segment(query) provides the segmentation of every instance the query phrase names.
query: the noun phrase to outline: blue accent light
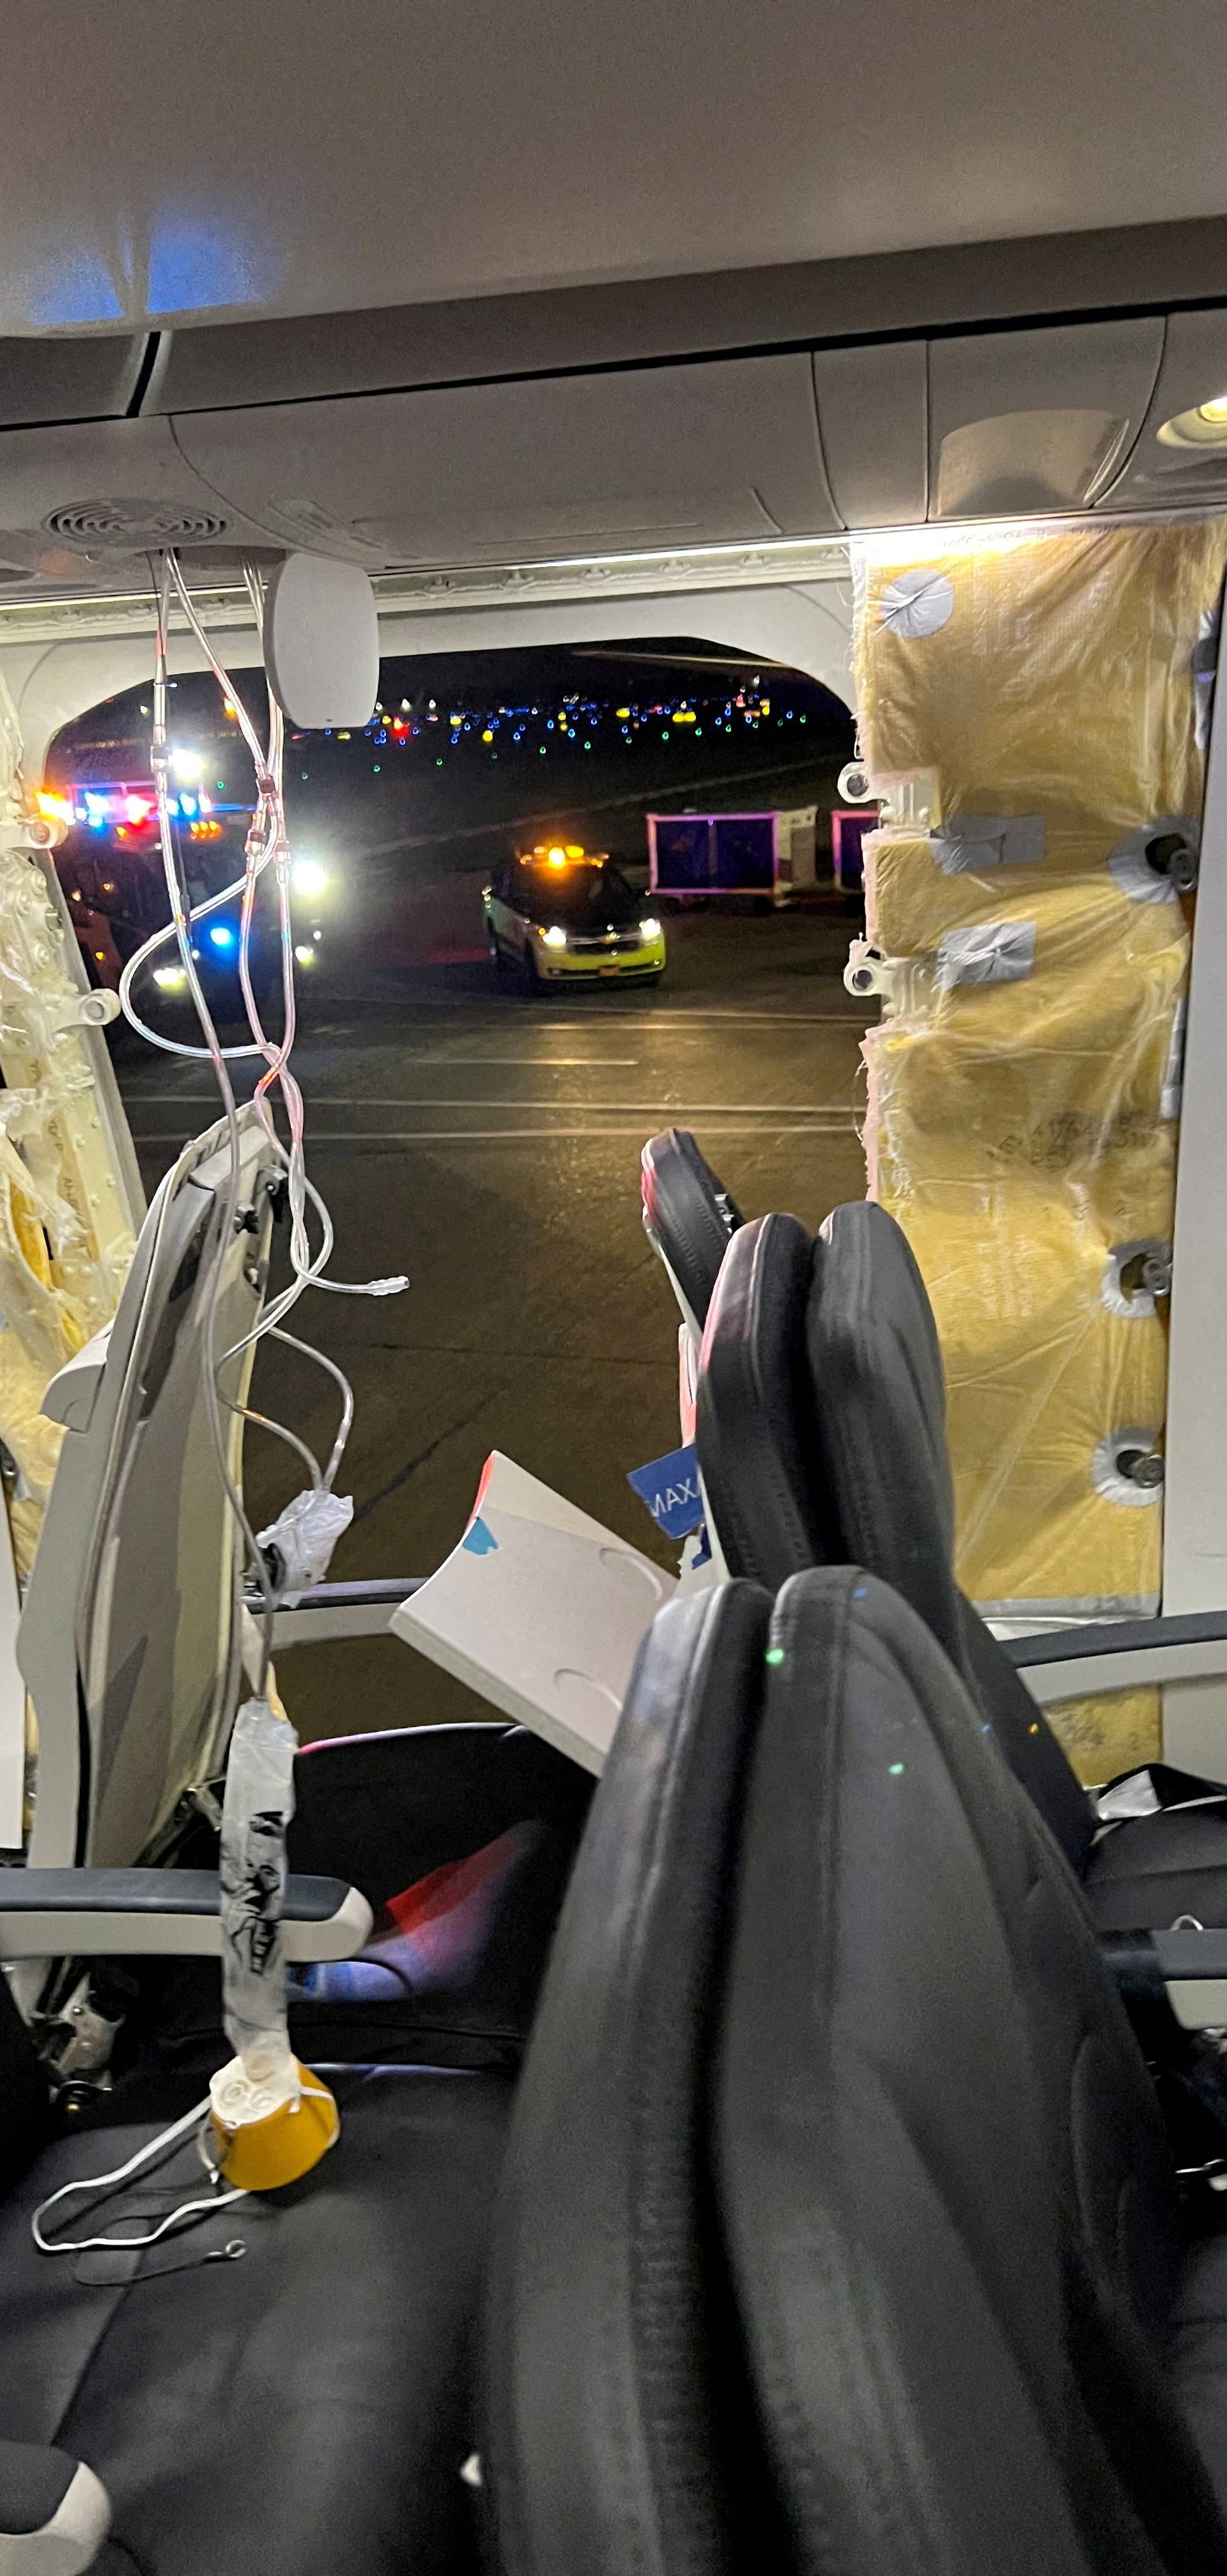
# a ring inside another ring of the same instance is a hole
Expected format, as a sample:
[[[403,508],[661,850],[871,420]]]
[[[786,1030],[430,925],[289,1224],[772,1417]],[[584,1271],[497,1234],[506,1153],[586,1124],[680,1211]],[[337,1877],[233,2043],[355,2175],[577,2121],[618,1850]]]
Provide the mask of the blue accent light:
[[[231,926],[224,924],[212,925],[209,931],[210,942],[217,948],[223,950],[230,950],[235,945],[235,932]]]
[[[227,238],[209,222],[181,217],[164,219],[153,227],[149,246],[147,299],[150,316],[187,312],[203,312],[256,303],[272,291],[280,263],[270,256],[268,246]]]
[[[124,307],[114,282],[102,261],[83,251],[74,254],[35,292],[29,307],[30,324],[42,329],[79,328],[94,324],[124,320]]]

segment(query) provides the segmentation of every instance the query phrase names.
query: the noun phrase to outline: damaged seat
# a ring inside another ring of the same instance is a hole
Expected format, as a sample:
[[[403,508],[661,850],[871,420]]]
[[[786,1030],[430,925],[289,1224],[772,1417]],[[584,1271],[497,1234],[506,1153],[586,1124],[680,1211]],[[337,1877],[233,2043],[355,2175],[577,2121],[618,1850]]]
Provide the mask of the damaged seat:
[[[241,1544],[218,1477],[201,1391],[204,1303],[230,1170],[224,1127],[195,1140],[161,1184],[143,1226],[114,1326],[58,1375],[47,1398],[66,1430],[19,1631],[18,1654],[38,1720],[37,1784],[27,1860],[36,1866],[216,1865],[216,1792],[226,1760],[226,1730],[255,1632],[243,1600]],[[297,1974],[291,1995],[294,2040],[302,2053],[503,2064],[518,2056],[591,1787],[585,1775],[537,1738],[501,1723],[390,1728],[305,1748],[297,1758],[290,1867],[352,1880],[375,1911],[374,1933],[361,1959]],[[219,1357],[251,1332],[263,1305],[281,1168],[255,1118],[242,1113],[241,1212],[212,1326]],[[158,1970],[147,2013],[162,2048],[205,2063],[220,2025],[216,1969],[196,1962]],[[404,1657],[404,1694],[410,1714],[427,1668]],[[241,1486],[241,1419],[236,1415],[230,1467]],[[242,1401],[241,1363],[232,1363],[226,1392]]]

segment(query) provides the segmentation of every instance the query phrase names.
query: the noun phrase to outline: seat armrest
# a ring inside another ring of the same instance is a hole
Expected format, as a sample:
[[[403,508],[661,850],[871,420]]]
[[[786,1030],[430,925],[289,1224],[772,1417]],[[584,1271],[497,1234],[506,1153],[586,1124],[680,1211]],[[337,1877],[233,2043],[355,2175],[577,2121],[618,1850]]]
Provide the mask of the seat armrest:
[[[273,1644],[278,1650],[292,1645],[341,1641],[388,1633],[394,1611],[428,1579],[424,1577],[399,1577],[319,1584],[298,1594],[293,1606],[275,1610],[273,1621]],[[258,1615],[260,1604],[255,1599],[249,1605]]]
[[[134,1955],[217,1956],[221,1953],[220,1882],[216,1872],[166,1869],[18,1869],[0,1872],[0,1958]],[[291,1963],[334,1961],[353,1956],[366,1942],[374,1919],[368,1901],[343,1880],[319,1876],[289,1876],[282,1911],[284,1952]]]
[[[105,2488],[90,2469],[59,2448],[0,2440],[0,2568],[9,2576],[75,2576],[91,2567],[110,2527],[111,2511]]]
[[[1003,1637],[998,1640],[1038,1705],[1048,1707],[1079,1696],[1194,1679],[1214,1678],[1227,1673],[1227,1613],[1219,1611],[1162,1616],[1154,1619],[1088,1623],[1034,1634]]]
[[[1150,1932],[1118,1933],[1104,1937],[1101,1950],[1127,2005],[1152,2004],[1163,1994],[1178,2024],[1186,2031],[1227,2027],[1227,1930],[1181,1928]]]

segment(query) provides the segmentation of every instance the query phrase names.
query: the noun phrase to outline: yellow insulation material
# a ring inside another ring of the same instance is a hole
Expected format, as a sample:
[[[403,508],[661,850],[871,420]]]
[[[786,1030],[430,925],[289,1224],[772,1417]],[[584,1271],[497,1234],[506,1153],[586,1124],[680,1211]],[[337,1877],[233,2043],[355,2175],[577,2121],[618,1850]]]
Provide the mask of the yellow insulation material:
[[[1029,918],[999,910],[990,929],[1005,931],[1016,923],[1035,966],[1021,981],[942,987],[940,948],[924,1009],[870,1033],[865,1048],[875,1109],[906,1169],[932,1174],[979,1169],[992,1178],[1025,1161],[1053,1168],[1098,1161],[1115,1142],[1135,1140],[1160,1127],[1174,1103],[1170,1078],[1175,1017],[1187,976],[1187,945],[1179,906],[1148,907],[1144,918],[1179,926],[1165,944],[1125,936],[1098,892],[1081,905],[1075,890],[1054,890],[1029,906]]]
[[[1162,1758],[1162,1725],[1161,1694],[1157,1689],[1149,1688],[1058,1704],[1047,1711],[1048,1719],[1065,1748],[1068,1757],[1083,1782],[1095,1784]]]
[[[879,829],[864,839],[866,930],[870,944],[887,956],[935,953],[944,934],[969,923],[1040,918],[1045,926],[1045,945],[1039,966],[1086,966],[1090,942],[1114,938],[1139,958],[1187,940],[1188,931],[1180,903],[1165,876],[1151,869],[1131,845],[1142,836],[1134,832],[1095,838],[1084,832],[1066,837],[1056,859],[1048,849],[1042,863],[1020,866],[946,867],[936,837]]]
[[[858,567],[855,651],[862,745],[891,812],[921,814],[927,829],[888,823],[866,841],[866,933],[892,975],[883,1023],[866,1037],[869,1188],[907,1230],[934,1304],[947,1375],[961,1583],[990,1614],[1017,1619],[1130,1615],[1156,1606],[1162,1574],[1161,1458],[1168,1354],[1161,1273],[1172,1230],[1181,1025],[1190,945],[1185,909],[1165,873],[1173,848],[1196,841],[1202,791],[1192,656],[1216,609],[1225,555],[1222,524],[1014,535],[894,555],[872,543]],[[1159,1696],[1148,1691],[1058,1709],[1054,1719],[1083,1777],[1097,1780],[1159,1752]]]
[[[1015,1616],[1029,1604],[1037,1615],[1142,1615],[1156,1606],[1160,1577],[1161,1519],[1158,1488],[1134,1485],[1116,1469],[1114,1442],[1149,1449],[1162,1429],[1166,1380],[1166,1330],[1143,1290],[1115,1313],[1102,1300],[1113,1270],[1097,1279],[1089,1258],[1062,1283],[1058,1275],[1059,1227],[1051,1224],[1042,1262],[1033,1256],[1039,1232],[1020,1224],[1013,1237],[1018,1257],[1010,1262],[1011,1230],[1001,1221],[981,1246],[954,1228],[917,1242],[943,1343],[960,1537],[960,1579],[978,1601],[998,1616]]]
[[[1202,622],[1216,607],[1224,567],[1221,523],[975,537],[922,558],[873,545],[859,564],[854,657],[862,748],[874,774],[935,772],[939,814],[1043,814],[1054,822],[1108,833],[1164,815],[1200,812],[1203,779],[1191,718],[1190,660]]]

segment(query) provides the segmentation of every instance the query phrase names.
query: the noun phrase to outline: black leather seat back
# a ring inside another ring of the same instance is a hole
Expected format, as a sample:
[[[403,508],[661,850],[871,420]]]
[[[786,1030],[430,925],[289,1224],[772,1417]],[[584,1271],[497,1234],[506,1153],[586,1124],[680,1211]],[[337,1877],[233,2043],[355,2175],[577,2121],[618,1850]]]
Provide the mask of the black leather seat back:
[[[31,2037],[17,2009],[4,1975],[0,1970],[0,2197],[5,2193],[33,2159],[44,2141],[48,2124],[48,2092]]]
[[[847,2576],[1085,2576],[1206,2576],[1227,2564],[1227,2541],[1198,2455],[1164,2385],[1162,2346],[1175,2275],[1174,2180],[1153,2092],[1065,1863],[1007,1771],[990,1754],[954,1671],[910,1608],[864,1574],[826,1569],[788,1584],[776,1606],[749,1777],[727,1966],[716,2090],[718,2195],[761,2418],[796,2571]]]
[[[815,1271],[806,1327],[820,1492],[819,1507],[837,1527],[830,1555],[865,1565],[912,1604],[971,1684],[1008,1760],[1077,1870],[1085,1865],[1095,1829],[1094,1813],[1057,1740],[1004,1652],[956,1586],[954,1575],[954,1499],[945,1428],[945,1383],[935,1321],[921,1274],[902,1230],[886,1211],[869,1201],[837,1206],[820,1231],[824,1254]]]
[[[646,1142],[641,1157],[643,1222],[659,1249],[700,1331],[705,1323],[712,1291],[730,1238],[742,1222],[741,1213],[705,1159],[689,1131],[672,1128]]]
[[[748,1732],[770,1605],[754,1587],[736,1585],[671,1603],[658,1617],[642,1652],[571,1880],[517,2096],[499,2204],[488,2325],[483,2466],[499,2576],[718,2576],[743,2562],[730,2551],[728,2489],[716,2390],[732,2366],[727,2339],[711,2329],[716,2282],[699,2208],[706,2114],[707,2045]],[[732,2479],[745,2466],[745,2414]]]
[[[961,1651],[959,1596],[953,1574],[955,1531],[954,1493],[945,1433],[945,1384],[936,1327],[924,1284],[907,1240],[894,1220],[875,1203],[859,1202],[836,1207],[820,1231],[825,1254],[815,1273],[805,1329],[815,1406],[821,1474],[835,1504],[845,1559],[866,1564],[908,1599],[956,1661]]]
[[[816,1459],[817,1428],[806,1362],[805,1328],[824,1249],[795,1217],[776,1213],[743,1226],[730,1242],[708,1313],[699,1369],[696,1438],[706,1503],[730,1574],[755,1578],[774,1590],[791,1574],[842,1553]]]

